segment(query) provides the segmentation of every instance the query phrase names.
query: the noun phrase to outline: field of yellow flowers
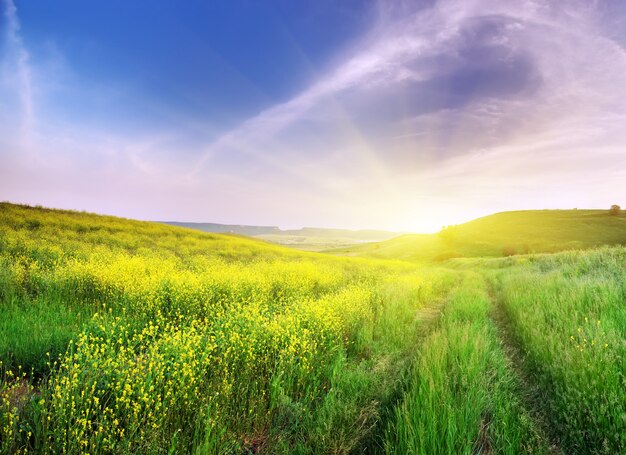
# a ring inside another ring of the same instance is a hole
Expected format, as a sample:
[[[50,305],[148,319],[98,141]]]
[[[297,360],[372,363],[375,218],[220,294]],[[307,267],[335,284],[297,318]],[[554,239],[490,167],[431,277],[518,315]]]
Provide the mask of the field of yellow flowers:
[[[0,203],[0,453],[87,454],[161,453],[174,454],[298,453],[533,454],[626,454],[626,249],[619,247],[545,255],[528,255],[497,259],[452,259],[438,266],[307,253],[233,235],[215,235],[157,224],[82,213]]]
[[[160,225],[75,213],[3,204],[0,208],[0,290],[2,302],[0,329],[0,452],[5,453],[36,451],[40,453],[207,453],[243,451],[272,446],[274,451],[348,451],[358,443],[378,419],[376,402],[383,401],[406,364],[417,309],[442,295],[454,282],[453,273],[419,273],[411,266],[302,253],[235,236],[213,235]]]

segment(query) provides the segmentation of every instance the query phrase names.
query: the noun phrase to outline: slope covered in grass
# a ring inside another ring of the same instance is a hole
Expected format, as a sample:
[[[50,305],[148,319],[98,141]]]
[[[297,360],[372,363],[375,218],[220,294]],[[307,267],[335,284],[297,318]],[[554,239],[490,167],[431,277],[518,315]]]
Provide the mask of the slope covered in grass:
[[[399,386],[397,375],[408,369],[418,331],[415,313],[430,302],[444,298],[457,273],[446,271],[422,271],[403,263],[334,257],[295,251],[240,237],[208,234],[174,227],[80,213],[2,204],[0,213],[0,454],[33,451],[40,453],[248,453],[262,449],[267,453],[346,453],[363,442],[380,424],[380,404],[389,401]]]
[[[615,216],[610,215],[607,210],[541,210],[539,211],[519,211],[503,212],[477,219],[461,225],[449,227],[436,234],[428,235],[406,235],[382,242],[363,245],[331,251],[336,254],[417,261],[436,261],[456,257],[502,256],[535,252],[556,252],[565,250],[582,249],[605,245],[626,244],[626,214]]]
[[[214,235],[173,227],[88,214],[0,204],[0,453],[342,453],[512,453],[574,453],[623,453],[626,446],[624,343],[625,252],[623,247],[501,258],[464,258],[446,262],[446,269],[397,261],[339,257],[301,252],[231,235]],[[486,233],[492,220],[482,219],[466,228],[466,233],[483,225]],[[619,218],[606,220],[618,227]],[[547,223],[544,234],[556,226]]]

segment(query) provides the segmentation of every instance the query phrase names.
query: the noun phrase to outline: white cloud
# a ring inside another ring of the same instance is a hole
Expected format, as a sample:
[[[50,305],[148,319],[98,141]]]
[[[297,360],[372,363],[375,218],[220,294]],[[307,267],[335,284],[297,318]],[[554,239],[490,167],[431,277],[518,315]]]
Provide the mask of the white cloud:
[[[443,53],[454,52],[462,38],[463,27],[481,17],[499,15],[510,21],[505,25],[506,35],[493,37],[491,45],[507,46],[528,56],[536,72],[537,84],[532,90],[513,97],[483,96],[459,107],[445,108],[417,115],[411,122],[404,121],[405,133],[392,137],[410,140],[404,153],[414,153],[416,166],[397,168],[391,158],[393,143],[375,149],[367,144],[367,131],[351,156],[354,160],[375,160],[380,180],[393,180],[393,188],[389,193],[382,187],[372,192],[370,182],[372,175],[357,171],[343,174],[341,180],[344,194],[352,196],[353,207],[372,207],[375,193],[402,197],[396,204],[410,205],[410,200],[440,201],[445,194],[450,207],[464,198],[469,206],[504,210],[511,201],[531,207],[556,206],[578,200],[599,206],[626,189],[626,184],[615,177],[615,165],[624,163],[623,153],[626,137],[619,129],[626,119],[626,58],[623,48],[604,34],[595,9],[586,1],[540,2],[441,1],[431,10],[423,10],[407,19],[387,23],[375,38],[366,39],[365,48],[323,79],[289,102],[275,107],[246,122],[209,147],[210,153],[218,162],[221,148],[226,144],[261,155],[269,142],[276,149],[291,147],[307,150],[305,143],[281,143],[283,131],[293,128],[313,114],[318,119],[331,110],[332,101],[348,90],[357,89],[345,98],[371,96],[386,87],[411,78],[406,75],[437,73],[431,59]],[[442,156],[429,161],[419,158],[420,152],[434,147]],[[334,169],[319,170],[318,181],[336,181]],[[355,117],[344,121],[358,122],[359,112],[348,112]],[[315,150],[301,153],[316,160]],[[406,66],[417,61],[417,73]],[[502,202],[498,205],[492,194],[499,194]],[[339,153],[346,153],[345,147],[338,147]],[[353,161],[354,170],[363,168]],[[332,124],[339,119],[329,115]]]
[[[5,33],[5,50],[4,57],[1,63],[2,85],[0,89],[6,93],[10,91],[15,94],[12,101],[9,96],[3,96],[3,100],[6,104],[4,109],[15,109],[19,114],[19,126],[23,141],[27,141],[32,130],[35,116],[33,79],[30,63],[30,56],[23,43],[20,33],[20,25],[17,14],[17,8],[12,0],[3,0],[6,26]],[[15,103],[12,107],[11,102]]]
[[[460,106],[453,114],[458,120],[471,122],[471,117],[478,120],[477,127],[486,118],[488,129],[514,129],[524,122],[513,115],[544,121],[564,115],[570,117],[572,113],[562,110],[609,102],[616,88],[621,90],[626,73],[622,71],[624,59],[620,49],[609,40],[601,37],[594,26],[592,12],[584,1],[566,1],[559,7],[548,1],[505,2],[484,0],[441,0],[431,8],[421,9],[408,16],[391,20],[385,2],[380,2],[386,21],[365,38],[362,47],[332,71],[298,95],[247,120],[209,145],[195,166],[193,175],[201,174],[205,165],[212,160],[217,163],[227,154],[240,154],[265,162],[269,167],[288,168],[273,151],[291,147],[298,148],[300,144],[281,141],[281,133],[314,115],[316,119],[327,117],[330,123],[341,121],[350,122],[356,130],[360,112],[345,112],[345,107],[336,100],[347,92],[345,98],[355,99],[373,97],[390,87],[409,81],[416,84],[426,79],[439,77],[436,58],[442,55],[454,56],[455,48],[463,44],[463,27],[481,17],[502,17],[510,20],[505,26],[506,32],[492,37],[492,45],[510,46],[512,52],[520,50],[529,55],[543,89],[525,100],[478,100],[470,106]],[[424,131],[404,131],[393,136],[421,136]],[[489,104],[495,114],[485,116],[479,111]],[[426,115],[438,116],[450,110],[446,108]],[[398,9],[406,14],[405,7]],[[448,128],[455,125],[441,125]]]
[[[51,201],[76,200],[89,209],[88,200],[102,194],[109,212],[155,218],[176,217],[199,221],[380,227],[400,229],[448,224],[496,210],[563,205],[576,200],[603,206],[626,189],[624,147],[626,143],[626,55],[622,46],[604,27],[607,19],[598,2],[534,0],[507,2],[499,0],[441,0],[411,11],[412,1],[396,6],[380,1],[380,22],[332,69],[299,94],[248,119],[208,144],[193,144],[194,152],[179,153],[186,145],[183,131],[158,131],[138,137],[103,128],[73,130],[73,125],[55,121],[52,111],[40,114],[35,101],[35,80],[43,80],[45,75],[33,76],[34,65],[19,32],[17,12],[12,0],[4,0],[7,28],[0,101],[14,103],[1,109],[0,117],[19,112],[16,126],[31,143],[20,147],[41,154],[34,168],[14,155],[3,163],[12,166],[12,180],[3,180],[5,195],[36,199],[43,189],[29,188],[25,182],[39,179],[58,191]],[[0,142],[0,155],[18,144],[17,136],[5,124]],[[433,219],[413,224],[417,212],[433,214]],[[125,213],[115,212],[115,203],[125,207]]]

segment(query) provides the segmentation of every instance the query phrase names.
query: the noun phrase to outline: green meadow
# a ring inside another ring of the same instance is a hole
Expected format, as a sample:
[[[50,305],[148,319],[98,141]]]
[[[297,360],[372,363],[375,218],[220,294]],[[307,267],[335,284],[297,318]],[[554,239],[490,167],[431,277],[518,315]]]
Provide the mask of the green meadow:
[[[551,253],[570,250],[586,249],[606,245],[626,245],[626,213],[611,215],[608,210],[534,210],[504,212],[484,217],[459,225],[446,227],[436,234],[407,234],[385,241],[329,250],[329,253],[387,259],[399,259],[414,262],[441,262],[452,258],[475,257],[495,257],[536,253]]]
[[[90,214],[0,203],[0,453],[87,454],[161,453],[166,454],[320,454],[375,453],[414,454],[626,454],[626,216],[591,210],[508,212],[487,217],[428,236],[407,235],[381,242],[330,250],[331,254],[301,251],[238,235],[207,233],[179,227]]]

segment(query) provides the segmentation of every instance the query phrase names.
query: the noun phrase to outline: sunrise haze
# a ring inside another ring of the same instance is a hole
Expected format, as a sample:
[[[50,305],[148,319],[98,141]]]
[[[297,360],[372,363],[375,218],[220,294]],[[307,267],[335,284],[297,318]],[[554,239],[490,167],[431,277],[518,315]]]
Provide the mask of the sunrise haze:
[[[171,220],[294,227],[308,226],[381,229],[428,232],[502,210],[557,208],[607,208],[626,193],[626,53],[626,5],[619,1],[541,1],[451,0],[402,2],[369,1],[177,2],[28,2],[3,0],[0,27],[0,200],[96,212],[147,220]]]

